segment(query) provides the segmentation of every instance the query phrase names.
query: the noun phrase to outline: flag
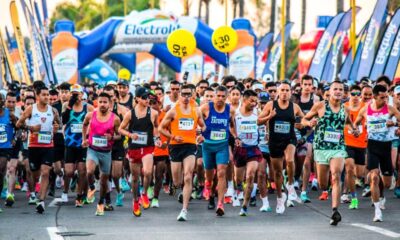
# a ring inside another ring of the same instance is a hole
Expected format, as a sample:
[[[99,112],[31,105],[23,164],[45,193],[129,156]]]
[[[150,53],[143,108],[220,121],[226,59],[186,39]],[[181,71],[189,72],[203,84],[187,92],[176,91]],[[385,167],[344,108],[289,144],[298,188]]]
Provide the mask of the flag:
[[[268,54],[268,51],[272,43],[274,34],[271,32],[264,35],[256,49],[256,78],[258,79],[262,78],[262,72],[265,66]]]

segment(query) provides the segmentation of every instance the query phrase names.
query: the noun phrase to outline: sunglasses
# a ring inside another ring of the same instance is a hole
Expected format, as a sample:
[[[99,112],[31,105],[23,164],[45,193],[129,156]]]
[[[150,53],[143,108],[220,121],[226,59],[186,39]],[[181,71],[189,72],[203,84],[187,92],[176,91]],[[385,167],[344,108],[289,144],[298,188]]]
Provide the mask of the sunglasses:
[[[142,101],[143,100],[146,100],[150,97],[147,95],[143,95],[145,96],[141,96]]]
[[[171,91],[179,91],[181,89],[177,88],[171,88]]]
[[[182,98],[183,97],[187,97],[186,98],[192,97],[192,93],[181,93]]]
[[[351,96],[361,96],[361,92],[351,92],[351,94],[350,92]]]
[[[231,86],[225,86],[229,89],[232,88],[236,85],[229,85]]]

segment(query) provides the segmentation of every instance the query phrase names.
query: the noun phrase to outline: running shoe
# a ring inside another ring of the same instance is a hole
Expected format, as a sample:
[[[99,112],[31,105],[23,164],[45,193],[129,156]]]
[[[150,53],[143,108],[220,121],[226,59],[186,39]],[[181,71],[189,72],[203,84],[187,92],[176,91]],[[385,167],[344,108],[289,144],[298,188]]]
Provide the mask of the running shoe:
[[[380,197],[379,200],[380,204],[380,208],[381,210],[385,210],[386,209],[385,205],[386,201],[386,198],[384,197]]]
[[[182,209],[180,213],[177,218],[177,221],[187,221],[187,215],[188,213],[186,209]]]
[[[370,197],[371,195],[371,193],[370,186],[366,186],[363,190],[362,195],[364,197]]]
[[[63,192],[61,196],[61,202],[66,203],[68,202],[68,194]]]
[[[225,196],[224,199],[224,204],[231,204],[232,202],[232,197],[230,196]]]
[[[204,188],[203,192],[203,196],[206,201],[208,201],[210,198],[210,189]]]
[[[28,187],[28,183],[26,182],[24,182],[22,187],[21,190],[23,192],[27,192],[29,190]]]
[[[37,199],[35,194],[31,195],[30,194],[28,204],[31,205],[35,205],[37,203]]]
[[[330,225],[334,226],[338,226],[336,225],[341,221],[341,217],[340,213],[336,210],[337,211],[333,211],[333,213],[331,217],[330,224]]]
[[[281,198],[277,198],[277,202],[276,211],[277,214],[283,214],[285,210],[285,203],[287,199],[287,197],[285,193],[282,193],[282,194]]]
[[[183,203],[183,194],[181,191],[178,196],[178,199],[179,203]]]
[[[44,201],[39,201],[41,202],[37,202],[36,205],[36,212],[40,214],[42,214],[45,210],[45,205]]]
[[[227,192],[225,194],[226,197],[232,197],[234,194],[234,188],[232,187],[228,187]]]
[[[375,222],[382,222],[383,220],[383,216],[382,212],[380,208],[375,208],[375,214],[373,220]]]
[[[318,182],[316,178],[314,178],[311,183],[311,187],[312,191],[318,191]]]
[[[54,185],[50,185],[49,187],[48,196],[53,197],[55,197],[55,186]]]
[[[56,180],[55,185],[57,189],[61,189],[63,185],[63,178],[59,176],[57,176]]]
[[[35,192],[39,193],[40,191],[40,184],[38,181],[35,185]]]
[[[364,184],[361,179],[357,178],[355,182],[356,187],[359,188],[363,188],[364,186]]]
[[[134,216],[139,217],[141,216],[141,211],[139,201],[134,201],[133,204],[132,208],[132,212]]]
[[[289,199],[286,201],[286,207],[294,207],[295,205],[293,201]]]
[[[239,195],[238,193],[238,198],[239,200],[243,200],[244,196],[244,192],[242,191],[240,191]],[[245,189],[244,187],[243,189]]]
[[[151,204],[151,208],[159,208],[159,200],[157,198],[153,198]]]
[[[7,188],[3,188],[2,192],[1,193],[1,199],[6,199],[7,197]]]
[[[122,207],[123,205],[124,193],[122,192],[118,193],[117,192],[116,201],[115,205],[119,207]]]
[[[71,180],[70,185],[70,190],[73,192],[75,192],[76,187],[77,183],[77,177],[75,174],[74,176]]]
[[[8,193],[10,194],[7,194],[5,205],[8,207],[13,207],[11,206],[15,203],[14,194]]]
[[[114,209],[111,203],[106,203],[104,206],[104,211],[114,211]]]
[[[247,207],[243,206],[240,211],[239,214],[239,216],[247,216],[248,214],[248,212]]]
[[[302,191],[300,195],[300,198],[303,203],[310,203],[311,201],[306,191]]]
[[[299,190],[299,182],[297,181],[295,181],[293,187],[294,185],[295,190]]]
[[[351,198],[351,202],[349,206],[349,209],[358,209],[358,203],[359,203],[357,198],[353,198],[352,200]]]
[[[272,209],[269,204],[268,202],[267,204],[263,204],[263,206],[258,210],[261,212],[271,212],[272,210]]]
[[[130,191],[130,187],[126,179],[124,178],[120,178],[120,182],[121,190],[124,192]]]
[[[340,200],[341,198],[341,203],[346,204],[351,203],[351,199],[352,200],[348,194],[344,193],[344,195],[343,193],[341,197]]]
[[[288,199],[291,201],[297,201],[298,199],[298,197],[296,191],[294,187],[294,185],[292,185],[286,184],[286,188],[288,191]]]
[[[237,196],[236,193],[233,198],[232,205],[234,207],[239,207],[240,205],[240,201]]]
[[[80,208],[83,207],[83,203],[84,205],[83,200],[79,199],[76,199],[75,202],[75,206],[76,208]]]
[[[217,216],[223,216],[224,214],[224,207],[222,203],[219,203],[216,211]]]
[[[17,182],[16,180],[14,189],[17,190],[21,190],[21,186],[18,180]]]
[[[215,198],[214,197],[210,197],[209,200],[208,206],[208,210],[214,210],[215,208]]]
[[[89,203],[93,203],[95,201],[95,197],[96,189],[91,190],[90,188],[89,188],[87,196],[87,202]]]
[[[164,193],[167,194],[168,194],[170,190],[169,185],[168,186],[167,184],[163,186]]]
[[[396,185],[396,180],[394,176],[392,176],[391,180],[391,184],[389,188],[390,191],[393,191],[395,189]]]
[[[328,200],[329,196],[328,191],[323,191],[319,198],[319,200],[324,201]]]
[[[400,187],[396,187],[394,191],[394,195],[398,198],[400,198]]]
[[[104,204],[97,204],[97,208],[95,214],[97,216],[102,216],[104,215],[105,207],[104,209]]]
[[[150,186],[147,191],[147,195],[149,199],[152,199],[154,196],[154,187]]]
[[[255,196],[250,198],[250,203],[248,204],[252,207],[256,207],[257,203],[257,200]]]
[[[147,194],[142,194],[141,198],[143,207],[144,209],[148,209],[150,206],[150,202],[148,197]]]

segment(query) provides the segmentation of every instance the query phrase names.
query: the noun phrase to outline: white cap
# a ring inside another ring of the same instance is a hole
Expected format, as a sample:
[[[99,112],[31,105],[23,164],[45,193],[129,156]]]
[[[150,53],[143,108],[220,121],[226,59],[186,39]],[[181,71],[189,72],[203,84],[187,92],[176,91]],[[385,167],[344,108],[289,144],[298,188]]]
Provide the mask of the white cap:
[[[394,94],[396,95],[400,93],[400,86],[396,86],[394,89]]]
[[[253,91],[257,90],[257,89],[262,91],[263,89],[264,91],[264,87],[261,83],[257,83],[252,86],[252,90],[255,90]]]
[[[110,81],[108,81],[106,85],[117,85],[117,82],[112,80]]]

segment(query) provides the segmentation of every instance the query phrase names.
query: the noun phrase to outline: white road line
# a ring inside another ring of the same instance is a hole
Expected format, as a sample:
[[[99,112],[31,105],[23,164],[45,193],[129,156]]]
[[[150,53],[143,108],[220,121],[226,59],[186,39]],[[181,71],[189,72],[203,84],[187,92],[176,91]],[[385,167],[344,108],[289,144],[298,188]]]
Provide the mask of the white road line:
[[[55,198],[54,200],[49,203],[48,207],[56,207],[58,202],[61,202],[61,198]]]
[[[49,235],[50,239],[51,240],[64,240],[64,238],[60,235],[59,235],[56,233],[61,231],[56,227],[47,227],[47,231]]]
[[[372,226],[365,224],[357,223],[353,223],[352,226],[363,228],[380,234],[390,237],[395,238],[400,238],[400,233],[398,233],[382,228],[374,226]]]

